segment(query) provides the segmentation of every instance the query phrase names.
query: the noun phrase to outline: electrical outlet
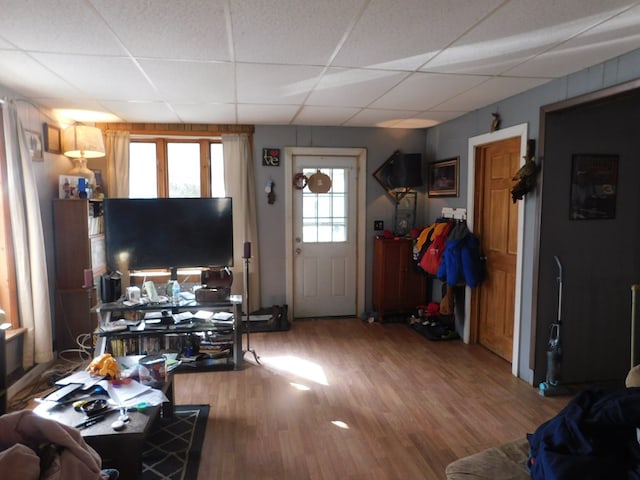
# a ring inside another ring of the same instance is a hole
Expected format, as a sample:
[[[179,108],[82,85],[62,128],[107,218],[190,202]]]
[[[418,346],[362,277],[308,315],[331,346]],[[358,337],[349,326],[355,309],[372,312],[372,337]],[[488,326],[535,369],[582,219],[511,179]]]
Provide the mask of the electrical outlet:
[[[384,230],[384,222],[381,220],[375,220],[374,223],[374,230],[376,231],[380,231]]]

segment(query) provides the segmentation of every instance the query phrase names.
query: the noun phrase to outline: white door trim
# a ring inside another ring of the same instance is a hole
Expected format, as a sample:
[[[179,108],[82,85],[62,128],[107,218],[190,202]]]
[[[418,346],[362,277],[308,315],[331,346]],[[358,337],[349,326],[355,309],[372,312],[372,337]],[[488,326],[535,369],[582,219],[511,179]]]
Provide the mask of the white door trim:
[[[469,138],[468,145],[468,157],[467,216],[469,227],[473,232],[474,226],[475,198],[475,150],[478,146],[520,136],[520,146],[521,164],[523,164],[527,149],[528,125],[525,123],[489,133]],[[519,356],[521,329],[521,317],[523,254],[525,214],[524,201],[519,201],[518,207],[517,248],[515,297],[513,339],[512,374],[518,377],[519,367]],[[468,344],[470,337],[471,287],[466,287],[465,298],[465,311],[463,341]]]
[[[365,148],[327,148],[305,147],[285,147],[285,258],[286,301],[289,306],[289,311],[295,311],[294,305],[294,269],[293,252],[294,248],[293,227],[293,178],[295,174],[293,170],[293,156],[328,156],[355,157],[357,161],[358,178],[356,200],[357,223],[356,256],[357,260],[356,275],[356,314],[363,312],[365,305],[365,271],[366,245],[365,240],[366,228],[366,168],[367,152]]]

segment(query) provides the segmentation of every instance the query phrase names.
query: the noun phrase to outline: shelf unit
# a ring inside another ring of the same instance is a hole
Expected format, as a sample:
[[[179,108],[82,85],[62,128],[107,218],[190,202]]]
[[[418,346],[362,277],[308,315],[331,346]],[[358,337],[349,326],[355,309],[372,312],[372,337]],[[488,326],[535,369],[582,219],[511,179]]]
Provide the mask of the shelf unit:
[[[128,306],[121,302],[99,304],[91,310],[98,315],[99,325],[95,332],[95,357],[104,353],[110,353],[115,356],[150,354],[168,350],[182,352],[193,345],[194,335],[198,337],[197,342],[205,342],[213,348],[219,349],[220,353],[195,362],[184,362],[179,369],[183,371],[193,371],[205,369],[240,369],[243,361],[242,336],[239,328],[242,312],[242,296],[232,294],[227,300],[208,303],[190,302],[184,305],[168,304],[140,304]],[[122,318],[133,323],[142,322],[146,313],[165,311],[172,314],[188,312],[194,314],[199,311],[214,312],[231,312],[234,320],[227,324],[217,323],[195,319],[187,325],[169,325],[162,328],[156,327],[140,329],[141,323],[136,326],[130,326],[126,330],[110,331],[115,317]]]
[[[90,315],[90,309],[97,301],[95,278],[106,271],[105,243],[102,220],[102,204],[101,200],[73,199],[57,199],[53,201],[54,225],[55,259],[55,347],[58,352],[68,349],[78,348],[76,340],[80,334],[91,334],[98,320]]]

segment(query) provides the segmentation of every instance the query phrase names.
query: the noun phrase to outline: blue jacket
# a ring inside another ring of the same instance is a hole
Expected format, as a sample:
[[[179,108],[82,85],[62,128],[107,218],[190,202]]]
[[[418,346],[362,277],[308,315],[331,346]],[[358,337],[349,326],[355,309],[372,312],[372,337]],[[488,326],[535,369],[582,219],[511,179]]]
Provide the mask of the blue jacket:
[[[447,240],[441,263],[437,273],[437,278],[446,282],[449,286],[454,286],[464,281],[468,286],[473,287],[477,286],[484,278],[484,266],[481,259],[479,239],[469,231],[464,237]]]
[[[636,427],[640,426],[640,387],[614,390],[589,389],[577,394],[558,415],[542,425],[532,434],[527,435],[530,447],[529,469],[534,480],[561,480],[572,479],[589,480],[612,479],[640,479],[640,446],[636,437]]]

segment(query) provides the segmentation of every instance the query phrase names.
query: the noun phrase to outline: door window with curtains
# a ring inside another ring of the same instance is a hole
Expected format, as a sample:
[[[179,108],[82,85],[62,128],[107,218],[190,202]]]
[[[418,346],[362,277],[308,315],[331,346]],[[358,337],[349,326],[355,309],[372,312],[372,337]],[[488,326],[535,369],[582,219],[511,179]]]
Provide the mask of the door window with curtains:
[[[224,178],[223,149],[220,141],[208,139],[193,139],[185,140],[158,138],[157,139],[131,140],[130,145],[130,157],[129,198],[151,198],[166,197],[175,198],[198,197],[225,197]]]

